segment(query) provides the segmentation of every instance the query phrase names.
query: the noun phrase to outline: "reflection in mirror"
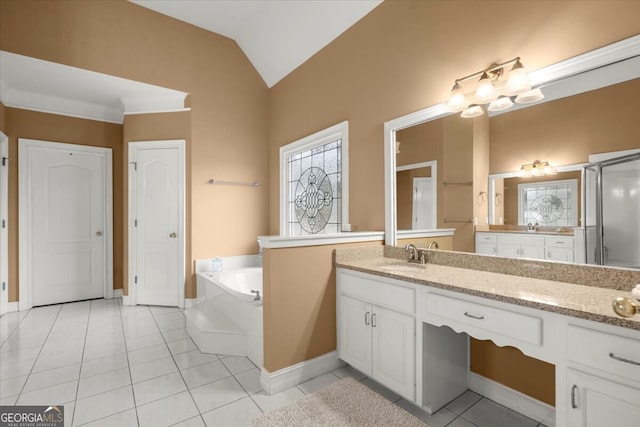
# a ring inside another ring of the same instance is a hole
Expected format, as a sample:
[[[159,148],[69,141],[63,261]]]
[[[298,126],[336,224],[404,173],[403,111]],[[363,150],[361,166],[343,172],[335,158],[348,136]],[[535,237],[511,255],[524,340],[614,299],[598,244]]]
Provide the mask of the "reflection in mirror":
[[[397,226],[399,230],[431,230],[436,228],[437,223],[437,173],[433,173],[437,168],[437,161],[413,164],[398,167],[396,172],[397,196]]]
[[[519,212],[518,199],[525,192],[530,204],[537,199],[544,201],[545,192],[556,191],[533,211],[539,225],[545,220],[553,230],[583,226],[581,169],[591,154],[640,148],[640,121],[637,114],[640,106],[640,35],[530,73],[532,85],[544,88],[545,100],[540,103],[499,114],[464,120],[456,115],[449,115],[444,104],[439,104],[385,123],[386,244],[396,244],[397,229],[410,228],[406,213],[414,208],[401,202],[410,198],[400,195],[399,183],[407,178],[397,174],[396,166],[438,160],[437,180],[438,226],[444,226],[443,205],[452,204],[451,211],[461,214],[459,219],[472,218],[475,224],[468,224],[473,232],[503,226],[524,226],[535,217],[530,215],[525,219],[522,206]],[[524,180],[517,178],[521,166],[538,160],[551,162],[558,174],[539,178],[543,181],[572,180],[576,183],[564,189],[572,192],[571,196],[557,196],[564,190],[547,183],[542,190],[526,190],[526,184],[533,184],[533,179]],[[424,125],[441,127],[440,145],[423,138],[421,143],[434,149],[439,146],[440,152],[422,157],[411,154],[408,135]],[[446,123],[457,123],[468,127],[447,141]],[[558,212],[540,212],[546,210],[559,211],[558,199],[563,198],[563,209],[571,212],[571,217],[549,222]],[[473,187],[457,186],[444,189],[443,181],[473,181]],[[456,227],[454,250],[468,246],[468,241],[456,245],[456,239],[469,239]],[[471,143],[461,144],[465,131],[471,136]],[[452,177],[449,168],[453,164],[457,168]],[[396,154],[396,141],[400,141],[400,153]]]

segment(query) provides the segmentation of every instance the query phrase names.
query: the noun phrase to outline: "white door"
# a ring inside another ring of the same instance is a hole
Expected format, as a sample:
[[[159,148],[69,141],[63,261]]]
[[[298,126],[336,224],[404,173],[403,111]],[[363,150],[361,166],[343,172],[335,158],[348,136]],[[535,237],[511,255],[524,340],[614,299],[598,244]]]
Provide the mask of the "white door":
[[[372,305],[340,294],[339,299],[340,321],[338,327],[340,358],[358,370],[368,375],[371,375],[372,351],[372,336],[371,326]]]
[[[7,220],[8,212],[8,170],[9,166],[8,157],[8,138],[4,133],[0,132],[0,158],[1,162],[0,167],[0,316],[8,311],[8,224]]]
[[[432,179],[429,177],[413,178],[413,223],[412,228],[415,230],[436,229],[436,220],[434,207],[435,203]]]
[[[132,245],[132,264],[129,296],[133,295],[135,304],[174,306],[184,306],[184,141],[159,141],[130,143],[130,160],[132,164],[130,171],[131,212],[133,221],[130,221],[130,234],[133,238]]]
[[[371,322],[373,334],[373,342],[372,377],[404,397],[413,400],[415,391],[415,321],[413,317],[374,305],[374,311]]]
[[[64,302],[106,297],[110,287],[107,262],[110,231],[109,216],[110,208],[110,188],[107,184],[110,167],[110,149],[19,139],[20,171],[20,308]]]

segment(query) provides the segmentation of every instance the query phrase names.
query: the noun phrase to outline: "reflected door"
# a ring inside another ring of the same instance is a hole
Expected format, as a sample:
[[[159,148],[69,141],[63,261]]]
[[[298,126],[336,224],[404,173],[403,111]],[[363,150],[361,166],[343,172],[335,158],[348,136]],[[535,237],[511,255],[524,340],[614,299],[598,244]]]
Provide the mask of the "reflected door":
[[[429,177],[425,178],[413,178],[413,218],[412,229],[416,230],[435,229],[436,227],[436,221],[433,212],[434,197],[433,193],[432,178]]]
[[[620,267],[640,268],[640,153],[591,164],[585,168],[584,198],[585,204],[585,257],[587,263]]]

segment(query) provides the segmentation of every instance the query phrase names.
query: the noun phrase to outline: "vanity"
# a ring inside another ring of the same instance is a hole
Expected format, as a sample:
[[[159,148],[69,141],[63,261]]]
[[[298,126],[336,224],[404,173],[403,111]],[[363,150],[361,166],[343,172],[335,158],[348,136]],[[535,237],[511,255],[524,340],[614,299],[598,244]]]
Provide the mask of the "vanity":
[[[408,263],[406,253],[401,248],[387,246],[336,250],[338,354],[341,359],[428,412],[433,413],[469,388],[468,337],[492,341],[500,346],[513,346],[528,356],[556,365],[556,408],[541,404],[536,414],[524,413],[549,426],[636,427],[640,418],[640,315],[625,319],[616,315],[611,307],[612,300],[619,296],[630,296],[629,290],[640,281],[640,271],[581,266],[441,251],[427,251],[427,264]],[[513,407],[515,411],[526,412],[520,407]]]
[[[574,239],[573,234],[564,233],[542,232],[512,231],[476,231],[476,253],[488,255],[495,255],[503,257],[532,259],[569,262],[574,262],[576,258]]]

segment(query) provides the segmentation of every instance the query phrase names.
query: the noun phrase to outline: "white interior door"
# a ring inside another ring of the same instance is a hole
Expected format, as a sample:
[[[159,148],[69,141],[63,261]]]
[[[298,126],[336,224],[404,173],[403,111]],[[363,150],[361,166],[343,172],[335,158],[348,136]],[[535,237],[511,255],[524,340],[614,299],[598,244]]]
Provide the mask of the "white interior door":
[[[433,178],[429,177],[413,178],[413,223],[412,227],[414,230],[423,229],[436,229],[436,220],[434,207],[436,203],[434,197]]]
[[[111,289],[108,256],[110,252],[110,184],[110,149],[19,139],[20,157],[20,303],[20,308],[95,298],[108,297],[107,288]]]
[[[0,167],[0,316],[8,311],[8,218],[8,170],[9,166],[8,157],[8,138],[4,133],[0,132],[0,158],[1,162]]]
[[[184,306],[184,141],[159,141],[130,143],[130,160],[133,166],[130,170],[130,196],[132,219],[130,234],[132,238],[132,264],[129,296],[134,295],[136,304],[175,306]]]

